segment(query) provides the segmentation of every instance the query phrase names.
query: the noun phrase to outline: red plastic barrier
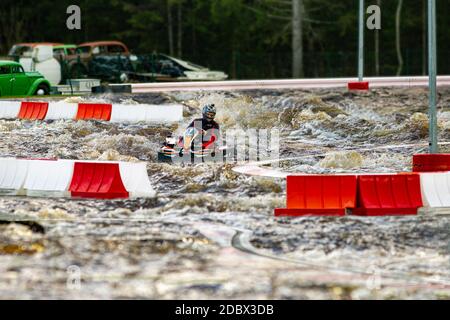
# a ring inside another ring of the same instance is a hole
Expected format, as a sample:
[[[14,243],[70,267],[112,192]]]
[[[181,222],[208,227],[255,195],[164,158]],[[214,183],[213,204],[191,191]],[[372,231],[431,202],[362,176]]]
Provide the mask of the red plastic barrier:
[[[77,120],[99,120],[110,121],[111,117],[112,109],[112,104],[95,104],[81,103],[78,105],[78,109],[76,117]]]
[[[128,198],[129,195],[125,188],[120,175],[119,164],[109,163],[97,163],[75,162],[73,177],[69,189],[73,197],[93,198],[102,199]]]
[[[19,119],[30,120],[44,120],[46,116],[48,109],[48,102],[25,102],[25,101],[21,103],[21,106],[18,117]]]
[[[369,90],[369,82],[352,82],[348,83],[348,89],[351,90]]]
[[[413,156],[413,172],[433,172],[446,171],[450,171],[450,154],[419,154]]]
[[[358,208],[353,210],[352,214],[356,215],[369,216],[398,215],[412,215],[417,214],[417,209],[423,206],[421,193],[420,178],[419,174],[405,174],[397,175],[363,175],[358,177]]]
[[[328,216],[344,216],[347,208],[354,208],[356,204],[357,184],[357,176],[342,176],[334,175],[332,176],[287,176],[287,209],[275,209],[275,216],[303,216],[307,215]]]

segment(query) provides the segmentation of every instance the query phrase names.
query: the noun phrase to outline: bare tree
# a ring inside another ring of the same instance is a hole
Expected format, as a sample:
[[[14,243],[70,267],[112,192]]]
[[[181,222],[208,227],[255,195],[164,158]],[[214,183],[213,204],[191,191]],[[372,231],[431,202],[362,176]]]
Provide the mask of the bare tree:
[[[177,25],[178,29],[177,40],[177,54],[180,59],[182,56],[182,48],[183,28],[182,9],[183,2],[182,4],[182,1],[179,1],[177,5]]]
[[[400,76],[402,72],[403,66],[403,60],[401,48],[401,35],[400,31],[401,23],[401,14],[402,10],[403,0],[398,0],[398,2],[396,14],[396,47],[398,63],[397,76]]]
[[[247,8],[260,14],[263,14],[269,18],[278,20],[285,21],[285,25],[279,29],[285,32],[290,28],[292,33],[292,37],[291,41],[292,45],[292,78],[299,78],[304,76],[304,67],[303,54],[304,50],[303,45],[303,26],[305,9],[304,6],[304,0],[257,0],[257,3],[261,6],[257,8],[253,6],[246,5]]]
[[[427,0],[423,0],[422,5],[422,72],[423,76],[428,74],[428,70],[427,63],[428,65],[427,54],[428,47],[427,40]]]
[[[172,5],[171,0],[167,0],[167,17],[168,25],[167,23],[168,31],[168,35],[169,49],[169,53],[172,57],[174,54],[174,49],[173,32],[173,28],[172,9]]]
[[[303,28],[302,24],[303,12],[303,0],[292,0],[292,49],[293,55],[292,62],[292,72],[293,78],[300,78],[304,76],[303,61]]]
[[[24,38],[26,35],[26,29],[25,24],[28,18],[20,8],[19,6],[10,6],[9,8],[7,7],[0,10],[0,49],[2,52],[8,50],[13,44],[24,40]]]

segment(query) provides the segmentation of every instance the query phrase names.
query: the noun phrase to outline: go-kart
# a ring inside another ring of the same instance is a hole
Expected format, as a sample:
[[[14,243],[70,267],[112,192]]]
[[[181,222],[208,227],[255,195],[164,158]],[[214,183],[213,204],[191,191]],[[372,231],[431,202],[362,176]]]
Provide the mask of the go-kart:
[[[207,135],[207,134],[204,130],[193,127],[188,127],[182,136],[178,138],[178,139],[172,136],[167,137],[165,142],[158,153],[158,162],[175,163],[180,163],[184,162],[196,163],[214,161],[222,161],[226,155],[226,147],[218,146],[218,142],[216,136],[212,136],[208,141],[203,141],[203,137]]]

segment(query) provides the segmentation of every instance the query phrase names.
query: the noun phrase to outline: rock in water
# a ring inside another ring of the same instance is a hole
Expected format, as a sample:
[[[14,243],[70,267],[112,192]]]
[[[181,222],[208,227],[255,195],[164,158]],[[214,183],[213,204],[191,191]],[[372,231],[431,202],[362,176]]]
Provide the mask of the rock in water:
[[[358,168],[362,166],[363,162],[363,157],[358,152],[354,151],[344,151],[342,152],[336,152],[327,154],[325,158],[319,162],[319,166],[323,168],[336,168],[347,169]]]

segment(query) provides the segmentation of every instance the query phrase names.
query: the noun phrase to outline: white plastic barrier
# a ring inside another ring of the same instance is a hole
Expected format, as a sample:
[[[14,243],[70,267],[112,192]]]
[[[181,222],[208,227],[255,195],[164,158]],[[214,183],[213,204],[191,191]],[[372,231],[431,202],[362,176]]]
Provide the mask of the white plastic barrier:
[[[57,120],[64,119],[71,120],[75,119],[78,109],[78,104],[74,103],[49,103],[48,110],[45,119],[48,120]]]
[[[112,106],[111,122],[177,122],[183,120],[183,106],[178,104],[162,105],[148,105],[144,104],[134,105],[118,105],[116,104]]]
[[[25,181],[24,188],[27,196],[52,197],[62,197],[71,195],[68,191],[70,183],[72,179],[74,168],[74,161],[70,160],[60,160],[56,161],[40,160],[29,160],[28,173]]]
[[[145,108],[141,105],[113,105],[112,109],[111,118],[110,122],[125,122],[123,123],[132,122],[145,122],[146,112]]]
[[[38,160],[7,158],[0,158],[0,195],[22,195],[44,197],[68,197],[72,196],[71,183],[75,173],[75,163],[111,163],[118,164],[120,178],[123,183],[124,191],[128,192],[130,198],[147,197],[154,197],[156,193],[151,184],[146,169],[146,163],[133,163],[113,161],[89,161],[67,160]],[[84,184],[92,182],[92,175],[79,175],[77,178],[85,179]],[[103,171],[97,173],[102,175]]]
[[[134,198],[141,197],[155,197],[156,193],[151,184],[147,174],[146,163],[130,163],[120,162],[119,167],[121,178],[126,190],[129,192],[130,196]]]
[[[438,208],[443,207],[450,207],[450,172],[442,173],[420,173],[421,186],[422,198],[424,207]]]
[[[0,119],[17,119],[21,106],[21,102],[19,101],[0,101]]]
[[[7,195],[26,195],[23,188],[28,171],[29,161],[25,160],[4,158],[0,158],[0,194]]]

